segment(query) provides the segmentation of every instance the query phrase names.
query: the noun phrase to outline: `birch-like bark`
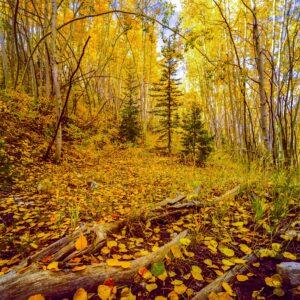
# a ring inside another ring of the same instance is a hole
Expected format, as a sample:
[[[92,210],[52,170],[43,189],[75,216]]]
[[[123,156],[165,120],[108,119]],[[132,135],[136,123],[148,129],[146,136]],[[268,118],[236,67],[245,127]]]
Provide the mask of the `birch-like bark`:
[[[57,20],[57,5],[56,0],[52,0],[52,13],[51,28],[52,32],[51,39],[51,56],[52,76],[54,92],[54,99],[56,107],[56,118],[58,123],[61,113],[61,105],[62,107],[61,94],[59,80],[58,66],[56,60],[57,49],[56,45],[57,41],[56,42],[57,32],[56,28]],[[59,126],[56,137],[55,144],[55,162],[59,162],[61,158],[62,142],[62,127],[60,123]]]

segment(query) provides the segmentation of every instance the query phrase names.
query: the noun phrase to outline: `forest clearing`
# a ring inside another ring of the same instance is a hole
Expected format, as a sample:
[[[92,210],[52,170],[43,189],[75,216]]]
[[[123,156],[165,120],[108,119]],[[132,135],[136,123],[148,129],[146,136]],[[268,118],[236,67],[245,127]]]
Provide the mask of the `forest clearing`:
[[[300,111],[300,91],[299,2],[294,0],[130,0],[126,1],[66,0],[9,0],[0,2],[0,208],[0,300],[71,299],[75,300],[194,299],[224,300],[237,299],[300,299],[300,178],[299,167]]]

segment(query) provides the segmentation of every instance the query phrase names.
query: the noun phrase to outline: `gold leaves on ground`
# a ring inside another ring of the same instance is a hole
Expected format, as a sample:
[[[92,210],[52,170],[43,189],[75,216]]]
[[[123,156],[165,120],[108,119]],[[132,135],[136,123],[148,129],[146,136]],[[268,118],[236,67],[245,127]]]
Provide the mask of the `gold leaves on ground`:
[[[81,288],[78,288],[75,293],[73,297],[73,300],[88,300],[88,295],[85,289]]]
[[[220,252],[229,257],[233,257],[235,254],[235,252],[231,249],[227,247],[220,245],[218,249],[219,249]]]
[[[53,271],[57,271],[59,270],[58,263],[57,261],[54,261],[52,262],[47,265],[47,269]]]
[[[45,297],[41,294],[37,294],[33,295],[27,298],[29,299],[26,300],[45,300]]]
[[[126,269],[131,267],[131,262],[129,261],[120,261],[117,259],[107,259],[106,262],[108,266],[113,267],[120,267]]]
[[[75,244],[75,248],[79,251],[81,251],[87,248],[88,244],[88,242],[86,238],[82,233],[76,241]]]
[[[228,283],[224,281],[223,283],[222,281],[222,286],[225,291],[231,296],[235,296],[234,295],[233,291],[231,287]]]
[[[204,279],[202,273],[201,275],[202,271],[201,268],[199,266],[193,265],[191,269],[191,273],[194,279],[198,280],[199,281],[203,281]]]
[[[158,285],[157,287],[157,284],[153,283],[149,284],[146,284],[145,289],[146,287],[146,289],[149,293],[154,290],[157,289]]]
[[[248,255],[252,253],[252,249],[250,248],[245,244],[240,244],[239,247],[242,252]]]
[[[296,255],[293,254],[289,252],[286,251],[282,253],[283,257],[291,260],[296,260],[297,259]]]
[[[247,275],[240,274],[236,276],[237,280],[241,282],[247,281],[249,278]]]
[[[275,274],[270,277],[266,277],[265,280],[265,284],[270,287],[274,287],[276,288],[281,287],[282,283],[281,282],[282,280],[280,275],[279,274]]]

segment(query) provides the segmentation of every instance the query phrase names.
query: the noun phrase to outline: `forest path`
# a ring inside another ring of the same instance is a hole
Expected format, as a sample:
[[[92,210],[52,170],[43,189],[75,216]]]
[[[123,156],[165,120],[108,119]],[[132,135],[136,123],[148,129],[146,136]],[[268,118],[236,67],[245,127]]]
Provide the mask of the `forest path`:
[[[24,165],[24,174],[14,187],[10,194],[2,199],[0,213],[4,224],[1,228],[0,249],[1,272],[5,274],[12,267],[25,258],[73,231],[80,224],[100,223],[104,224],[126,220],[126,225],[117,232],[108,234],[106,243],[92,255],[80,255],[67,263],[59,262],[59,267],[77,272],[94,263],[106,263],[111,259],[123,261],[129,261],[149,254],[168,243],[175,235],[188,229],[190,234],[181,249],[174,248],[162,266],[167,275],[160,278],[146,275],[146,268],[134,282],[128,283],[128,287],[140,299],[148,298],[153,299],[157,296],[165,296],[175,291],[174,297],[191,297],[209,283],[223,274],[233,266],[245,263],[241,258],[258,248],[273,249],[275,255],[288,250],[294,253],[299,253],[299,248],[295,242],[286,243],[279,237],[272,240],[265,230],[266,223],[256,224],[251,200],[255,195],[255,191],[249,190],[242,191],[235,197],[229,197],[214,206],[191,209],[166,218],[159,215],[153,221],[147,220],[147,212],[153,209],[160,201],[183,193],[187,194],[192,193],[186,201],[196,199],[203,202],[224,193],[237,185],[246,183],[241,171],[232,164],[217,160],[203,168],[196,168],[180,164],[172,158],[160,157],[139,149],[130,149],[124,150],[109,148],[92,155],[79,151],[77,157],[68,156],[60,166],[49,163]],[[272,294],[272,286],[266,286],[264,278],[275,274],[277,260],[267,258],[258,264],[248,267],[246,276],[232,286],[237,295],[251,297],[252,291],[262,289],[268,295]],[[40,268],[47,268],[52,258],[46,258],[40,261]],[[234,295],[230,287],[224,286],[227,296]],[[134,219],[142,214],[146,214],[146,221]],[[199,193],[193,194],[195,186],[200,186]],[[283,293],[289,293],[290,286],[286,286]],[[92,242],[87,235],[87,243]],[[122,289],[118,289],[119,297]],[[79,287],[74,286],[74,291]],[[18,166],[21,173],[22,168]]]

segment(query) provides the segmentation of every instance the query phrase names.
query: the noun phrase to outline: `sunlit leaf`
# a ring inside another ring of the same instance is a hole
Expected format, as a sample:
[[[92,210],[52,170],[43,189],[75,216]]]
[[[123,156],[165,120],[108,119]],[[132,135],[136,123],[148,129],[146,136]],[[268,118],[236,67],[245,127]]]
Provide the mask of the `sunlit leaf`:
[[[75,244],[75,248],[79,251],[81,251],[85,249],[86,247],[87,249],[88,244],[87,240],[85,236],[81,234],[77,240],[76,240]]]

